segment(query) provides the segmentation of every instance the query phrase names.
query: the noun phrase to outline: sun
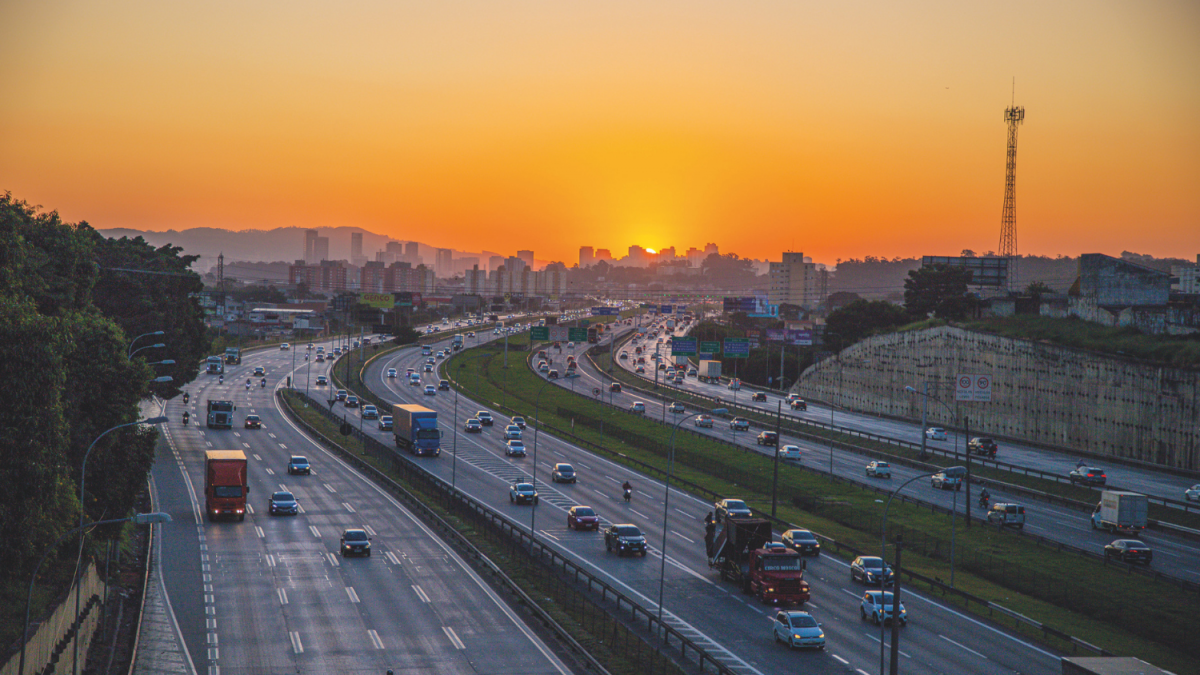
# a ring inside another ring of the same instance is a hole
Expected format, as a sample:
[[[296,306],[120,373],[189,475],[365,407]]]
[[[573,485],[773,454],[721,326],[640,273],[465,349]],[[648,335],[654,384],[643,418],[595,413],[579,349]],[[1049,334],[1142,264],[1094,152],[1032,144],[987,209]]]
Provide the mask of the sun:
[[[657,251],[653,249],[649,248],[645,249],[647,253],[652,254],[657,254]]]

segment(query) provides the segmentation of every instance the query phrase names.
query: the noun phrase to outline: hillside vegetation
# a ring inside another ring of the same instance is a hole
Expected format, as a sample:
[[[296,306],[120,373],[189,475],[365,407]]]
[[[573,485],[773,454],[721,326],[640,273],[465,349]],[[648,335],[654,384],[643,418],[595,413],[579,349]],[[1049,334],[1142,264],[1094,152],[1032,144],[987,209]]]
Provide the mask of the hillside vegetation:
[[[1200,367],[1200,334],[1187,336],[1162,336],[1145,334],[1133,328],[1111,328],[1073,318],[1062,319],[1036,316],[996,317],[964,322],[962,328],[1013,338],[1031,340],[1176,367],[1193,368]]]

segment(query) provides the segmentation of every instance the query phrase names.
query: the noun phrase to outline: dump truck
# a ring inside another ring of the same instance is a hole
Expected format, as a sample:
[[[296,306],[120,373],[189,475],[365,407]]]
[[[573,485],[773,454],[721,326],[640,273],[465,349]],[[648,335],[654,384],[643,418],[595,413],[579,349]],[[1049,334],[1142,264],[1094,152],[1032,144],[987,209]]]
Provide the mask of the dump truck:
[[[1102,492],[1100,503],[1095,508],[1091,518],[1093,529],[1106,529],[1113,533],[1137,534],[1146,528],[1148,516],[1148,499],[1146,495],[1131,492],[1108,490]]]
[[[395,404],[393,408],[393,430],[396,447],[419,456],[423,455],[438,456],[440,452],[440,441],[443,433],[438,427],[437,415],[436,411],[414,404]]]
[[[766,604],[793,603],[802,604],[810,599],[810,587],[803,577],[805,564],[799,551],[783,548],[764,548],[773,538],[771,522],[764,518],[726,517],[721,531],[716,536],[709,548],[709,567],[719,571],[722,580],[731,581],[739,585],[744,593],[754,595]]]
[[[248,493],[247,458],[242,450],[207,450],[205,456],[205,510],[209,520],[227,517],[244,520]]]
[[[231,429],[233,422],[233,411],[237,409],[232,402],[227,400],[216,400],[208,399],[206,403],[207,414],[206,423],[207,428],[214,429]]]
[[[703,360],[699,361],[698,378],[701,382],[719,381],[721,374],[721,361],[717,360]]]

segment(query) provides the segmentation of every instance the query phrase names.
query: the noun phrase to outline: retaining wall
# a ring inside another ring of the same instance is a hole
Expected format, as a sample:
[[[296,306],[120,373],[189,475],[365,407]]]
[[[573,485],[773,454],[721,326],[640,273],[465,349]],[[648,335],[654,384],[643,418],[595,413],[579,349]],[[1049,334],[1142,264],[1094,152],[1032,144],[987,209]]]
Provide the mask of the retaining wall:
[[[972,435],[988,434],[1066,449],[1191,470],[1200,470],[1200,371],[1152,366],[1079,350],[943,326],[922,330],[893,333],[869,338],[807,369],[793,390],[808,398],[827,401],[854,411],[920,420],[922,399],[905,391],[906,385],[921,389],[925,380],[930,382],[929,392],[947,403],[959,420],[969,416]],[[989,375],[992,380],[991,402],[955,402],[954,379],[959,374]],[[947,408],[931,401],[928,410],[929,425],[959,427]]]

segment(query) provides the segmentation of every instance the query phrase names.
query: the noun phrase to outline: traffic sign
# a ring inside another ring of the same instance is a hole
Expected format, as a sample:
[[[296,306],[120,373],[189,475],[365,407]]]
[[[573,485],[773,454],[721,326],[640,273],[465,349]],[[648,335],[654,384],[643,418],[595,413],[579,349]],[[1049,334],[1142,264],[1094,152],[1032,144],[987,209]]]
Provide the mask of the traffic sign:
[[[531,340],[536,341],[549,341],[550,328],[547,326],[538,327],[531,327],[530,332]]]
[[[669,314],[673,313],[673,305],[665,304],[660,306],[659,313],[662,314]]]
[[[701,354],[714,355],[720,352],[721,344],[719,341],[701,341],[699,344],[699,351]]]
[[[568,329],[568,340],[574,342],[586,342],[588,336],[586,328],[578,328],[572,327]]]
[[[672,356],[697,356],[697,339],[693,337],[671,337],[671,344]]]
[[[955,397],[956,401],[991,402],[992,379],[990,375],[966,374],[959,374],[956,379],[956,386]]]
[[[725,357],[738,358],[748,358],[750,350],[750,338],[725,338],[723,352]]]

